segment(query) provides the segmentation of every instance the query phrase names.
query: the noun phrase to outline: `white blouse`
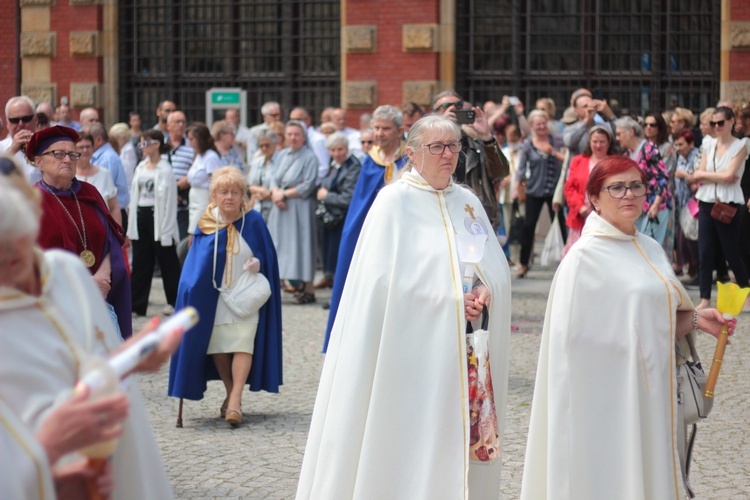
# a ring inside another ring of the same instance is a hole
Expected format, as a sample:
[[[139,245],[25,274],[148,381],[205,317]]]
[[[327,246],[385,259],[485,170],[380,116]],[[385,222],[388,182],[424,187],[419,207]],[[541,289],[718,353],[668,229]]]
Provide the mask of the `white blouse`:
[[[737,174],[738,180],[731,184],[703,182],[696,193],[696,198],[701,201],[709,203],[714,203],[718,200],[724,203],[735,203],[744,204],[744,198],[740,183],[745,167],[744,161],[738,169]],[[727,170],[732,159],[741,154],[743,158],[747,157],[748,152],[746,139],[735,139],[722,157],[716,156],[717,139],[709,137],[704,137],[702,147],[703,153],[706,157],[707,161],[706,166],[706,172],[723,172]]]

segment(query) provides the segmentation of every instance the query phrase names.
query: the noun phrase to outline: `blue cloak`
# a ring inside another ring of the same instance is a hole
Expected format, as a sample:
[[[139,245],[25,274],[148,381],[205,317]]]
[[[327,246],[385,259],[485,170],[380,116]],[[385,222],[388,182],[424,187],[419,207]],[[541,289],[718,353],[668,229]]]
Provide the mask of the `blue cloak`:
[[[366,217],[378,193],[385,186],[385,167],[379,160],[368,154],[363,161],[350,206],[345,219],[337,261],[332,292],[328,321],[324,339],[323,354],[327,351],[330,335],[338,309],[344,286],[355,248]],[[402,153],[395,161],[396,169],[401,169],[408,159],[406,155]],[[402,147],[397,155],[404,151]]]
[[[219,293],[213,286],[211,276],[213,268],[214,234],[205,234],[197,228],[181,274],[175,310],[191,305],[198,310],[200,317],[198,325],[187,333],[171,360],[168,392],[169,396],[201,401],[207,386],[207,381],[220,379],[211,356],[206,354],[214,322]],[[254,254],[261,262],[261,272],[269,281],[273,294],[259,312],[259,320],[254,345],[253,363],[247,381],[252,391],[278,392],[278,388],[282,383],[282,336],[280,283],[276,251],[267,228],[260,213],[251,210],[245,216],[245,226],[242,235]],[[218,232],[219,239],[215,281],[220,282],[225,267],[227,231],[225,227]],[[242,225],[242,218],[233,223],[239,232]]]

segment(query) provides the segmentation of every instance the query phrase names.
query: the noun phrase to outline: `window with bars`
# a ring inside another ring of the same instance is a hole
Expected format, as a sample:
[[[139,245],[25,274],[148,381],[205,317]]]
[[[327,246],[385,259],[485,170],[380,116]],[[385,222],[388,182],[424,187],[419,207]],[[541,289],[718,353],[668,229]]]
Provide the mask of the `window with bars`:
[[[163,99],[174,100],[187,114],[189,120],[205,120],[205,92],[212,87],[240,87],[248,92],[248,125],[261,122],[260,107],[266,101],[279,101],[287,114],[292,106],[305,106],[316,114],[326,106],[338,106],[340,99],[340,0],[121,0],[119,4],[120,22],[120,118],[126,119],[129,111],[141,112],[145,124],[156,120],[154,112]]]
[[[621,108],[633,113],[642,113],[649,109],[663,110],[678,105],[699,111],[715,103],[719,94],[720,18],[721,1],[715,0],[456,0],[456,88],[464,97],[478,103],[488,100],[499,100],[504,95],[518,95],[530,109],[539,97],[552,97],[558,106],[558,119],[568,104],[571,91],[581,87],[590,88],[596,97],[617,100]]]

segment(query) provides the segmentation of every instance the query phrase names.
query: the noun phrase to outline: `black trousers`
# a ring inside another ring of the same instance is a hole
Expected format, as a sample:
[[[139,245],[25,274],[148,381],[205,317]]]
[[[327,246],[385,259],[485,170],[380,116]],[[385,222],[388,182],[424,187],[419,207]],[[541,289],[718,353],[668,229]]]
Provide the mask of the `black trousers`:
[[[734,271],[736,283],[741,287],[748,287],[748,274],[741,255],[740,238],[740,231],[741,223],[739,214],[735,216],[731,223],[724,224],[712,218],[710,214],[714,204],[700,201],[699,206],[699,236],[698,240],[699,254],[699,283],[701,299],[710,299],[711,295],[712,277],[714,264],[717,251],[722,249],[730,268]],[[742,210],[741,205],[732,204]]]
[[[133,312],[140,315],[146,315],[154,269],[155,261],[158,260],[167,301],[170,305],[175,306],[181,269],[176,250],[176,246],[162,246],[160,242],[154,240],[154,210],[150,207],[139,207],[135,221],[138,225],[139,240],[132,240],[133,259],[131,283]]]
[[[520,253],[520,264],[528,267],[534,243],[534,235],[538,219],[546,202],[551,222],[554,220],[554,212],[552,206],[552,196],[544,197],[539,197],[527,196],[525,204],[525,232]],[[564,242],[566,238],[565,218],[561,214],[558,220]]]

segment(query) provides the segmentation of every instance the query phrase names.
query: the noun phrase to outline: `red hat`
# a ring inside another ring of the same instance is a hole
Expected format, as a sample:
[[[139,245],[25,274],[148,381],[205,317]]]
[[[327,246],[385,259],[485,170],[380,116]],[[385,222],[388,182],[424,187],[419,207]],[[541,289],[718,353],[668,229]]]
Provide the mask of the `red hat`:
[[[45,150],[54,143],[62,141],[70,141],[76,143],[79,139],[79,134],[74,129],[67,127],[58,125],[50,127],[37,132],[33,135],[26,145],[25,153],[30,162],[34,161],[35,156],[39,156]]]

